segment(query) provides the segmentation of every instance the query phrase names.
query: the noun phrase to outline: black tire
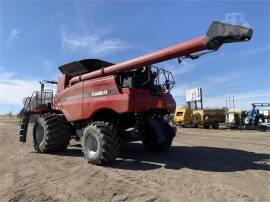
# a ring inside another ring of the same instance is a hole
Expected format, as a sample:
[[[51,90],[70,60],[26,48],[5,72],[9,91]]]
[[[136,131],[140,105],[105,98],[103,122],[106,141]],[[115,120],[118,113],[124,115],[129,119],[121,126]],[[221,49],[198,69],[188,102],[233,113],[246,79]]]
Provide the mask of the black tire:
[[[266,125],[260,125],[257,127],[257,131],[258,130],[262,132],[266,131],[268,128]]]
[[[157,135],[155,133],[154,129],[153,129],[150,127],[149,126],[147,132],[148,134],[144,140],[143,139],[143,144],[145,148],[149,151],[154,152],[163,152],[167,151],[170,147],[172,143],[173,137],[174,136],[168,137],[168,140],[164,142],[157,143]],[[166,124],[168,132],[168,134],[174,133],[173,130],[173,129],[170,125]]]
[[[209,129],[210,127],[210,125],[203,125],[204,130],[205,129]]]
[[[114,126],[114,125],[107,122],[103,122],[97,121],[99,122],[93,122],[85,129],[81,140],[82,148],[82,152],[84,153],[84,157],[86,158],[89,163],[96,165],[102,165],[110,163],[117,158],[119,152],[120,142],[120,138],[117,133],[117,129]]]
[[[213,125],[212,123],[212,128],[215,129],[219,129],[219,123],[214,123]]]
[[[34,150],[37,152],[44,153],[57,152],[65,150],[69,144],[69,142],[71,138],[71,127],[69,124],[62,115],[56,114],[44,114],[39,117],[34,125],[33,132],[33,142]]]

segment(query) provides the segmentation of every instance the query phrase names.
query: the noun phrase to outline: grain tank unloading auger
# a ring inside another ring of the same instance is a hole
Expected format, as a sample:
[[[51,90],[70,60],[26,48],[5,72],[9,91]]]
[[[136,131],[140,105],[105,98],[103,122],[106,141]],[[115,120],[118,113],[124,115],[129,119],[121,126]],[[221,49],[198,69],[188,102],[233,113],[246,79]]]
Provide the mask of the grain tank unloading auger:
[[[30,114],[34,113],[39,115],[33,129],[33,135],[34,149],[38,152],[53,152],[65,149],[69,143],[71,137],[74,136],[81,141],[83,152],[89,163],[102,164],[108,163],[117,158],[120,142],[137,140],[141,140],[146,148],[151,151],[166,151],[170,146],[175,135],[175,130],[168,123],[168,114],[175,111],[176,104],[170,92],[174,82],[171,72],[151,65],[174,58],[197,58],[201,55],[200,51],[208,50],[212,51],[218,50],[223,43],[229,43],[251,40],[253,29],[217,22],[213,22],[206,35],[136,58],[117,64],[95,59],[89,59],[74,62],[58,67],[63,74],[57,81],[57,90],[52,103],[43,101],[45,91],[38,92],[37,96],[32,96],[28,103],[33,103],[33,99],[42,99],[36,107],[30,107],[26,105],[21,125],[20,138],[21,143],[26,141],[27,127]]]

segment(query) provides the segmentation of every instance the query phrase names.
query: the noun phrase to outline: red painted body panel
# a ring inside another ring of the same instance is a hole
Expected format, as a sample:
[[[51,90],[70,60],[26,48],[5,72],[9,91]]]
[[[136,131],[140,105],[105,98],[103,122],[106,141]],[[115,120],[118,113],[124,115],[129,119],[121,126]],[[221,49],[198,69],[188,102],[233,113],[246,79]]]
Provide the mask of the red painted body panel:
[[[76,120],[80,120],[82,119],[82,115],[83,87],[83,82],[81,82],[76,84],[69,88],[65,88],[65,89],[61,91],[56,93],[54,97],[54,108],[63,112],[67,120],[72,121]]]
[[[62,75],[64,76],[60,76],[58,79],[57,84],[57,92],[59,92],[63,90],[64,90],[64,88],[68,86],[69,81],[69,77],[66,75]]]
[[[94,113],[99,110],[104,109],[110,109],[118,113],[122,113],[130,111],[132,111],[133,105],[133,98],[128,94],[126,94],[121,92],[120,93],[115,81],[114,76],[110,76],[106,77],[102,77],[102,78],[85,81],[83,82],[84,84],[84,90],[83,109],[83,113],[82,118],[84,119],[88,119]],[[108,89],[113,92],[108,92],[108,95],[100,96],[95,97],[91,96],[91,93],[105,90],[109,90]]]
[[[170,112],[174,112],[176,106],[173,98],[171,94],[165,93],[161,96],[152,96],[149,90],[143,89],[127,88],[123,88],[119,89],[116,83],[114,76],[107,76],[103,77],[94,79],[80,82],[65,89],[59,92],[55,95],[54,106],[57,109],[63,112],[68,121],[76,121],[88,119],[96,112],[103,109],[109,109],[114,111],[120,114],[128,112],[141,112],[148,111],[151,109],[164,109]],[[105,95],[96,95],[101,92]]]
[[[133,97],[134,95],[134,107],[133,111],[136,112],[149,111],[147,110],[154,109],[165,109],[169,112],[174,112],[176,105],[174,100],[171,94],[165,93],[161,96],[152,96],[149,90],[142,89],[138,89],[132,88],[134,89],[130,89],[130,93]]]

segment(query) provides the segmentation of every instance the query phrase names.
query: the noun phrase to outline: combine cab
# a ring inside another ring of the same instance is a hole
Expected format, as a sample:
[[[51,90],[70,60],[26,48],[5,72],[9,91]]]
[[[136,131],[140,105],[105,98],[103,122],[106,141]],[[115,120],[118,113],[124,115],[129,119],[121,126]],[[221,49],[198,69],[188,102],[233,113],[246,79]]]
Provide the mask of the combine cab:
[[[61,151],[67,147],[72,135],[80,140],[85,158],[92,164],[104,164],[112,162],[118,155],[120,142],[141,140],[147,150],[155,152],[166,151],[171,146],[175,133],[175,128],[169,124],[169,115],[175,111],[176,104],[170,92],[174,84],[174,80],[171,72],[153,66],[153,64],[175,58],[181,60],[185,58],[195,59],[204,54],[200,52],[206,50],[215,51],[219,49],[222,44],[249,40],[253,34],[251,29],[218,22],[214,22],[208,30],[207,34],[191,40],[136,58],[117,64],[96,59],[90,59],[77,61],[64,65],[59,68],[63,75],[59,77],[57,82],[48,82],[57,84],[57,91],[52,100],[43,99],[47,91],[36,92],[27,103],[38,103],[33,107],[29,104],[25,104],[24,116],[22,120],[20,137],[21,143],[26,141],[28,114],[38,114],[33,130],[34,149],[38,152],[50,152]]]

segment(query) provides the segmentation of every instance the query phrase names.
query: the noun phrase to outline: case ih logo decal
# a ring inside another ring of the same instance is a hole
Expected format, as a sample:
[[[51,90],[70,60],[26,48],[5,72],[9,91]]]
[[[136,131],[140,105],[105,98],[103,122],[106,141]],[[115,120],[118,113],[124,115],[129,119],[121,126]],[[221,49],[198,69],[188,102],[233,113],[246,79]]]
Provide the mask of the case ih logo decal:
[[[109,95],[114,95],[118,93],[118,90],[116,89],[105,89],[107,90],[96,91],[84,93],[83,97],[82,95],[67,96],[62,98],[62,101],[67,101],[83,99],[83,98],[98,97]]]
[[[107,90],[96,91],[85,93],[85,94],[84,98],[93,97],[98,97],[102,96],[111,95],[117,94],[117,89],[105,89]]]
[[[91,93],[91,97],[102,96],[107,95],[108,94],[108,90],[101,90],[103,91],[99,91],[93,92]]]

